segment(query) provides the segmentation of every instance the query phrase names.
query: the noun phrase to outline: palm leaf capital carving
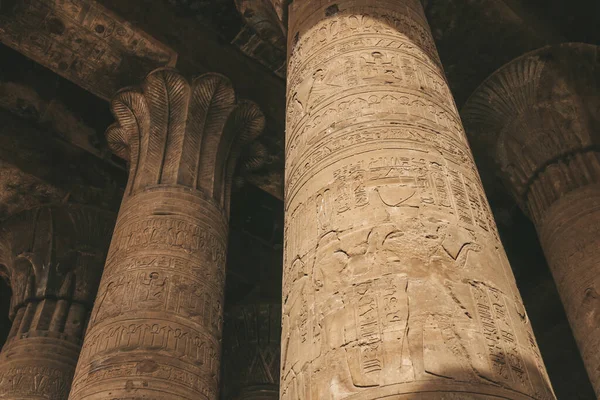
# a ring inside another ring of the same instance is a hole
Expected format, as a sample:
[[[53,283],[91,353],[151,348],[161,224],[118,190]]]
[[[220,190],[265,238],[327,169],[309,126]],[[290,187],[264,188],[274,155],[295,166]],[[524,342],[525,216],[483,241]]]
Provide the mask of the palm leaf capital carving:
[[[227,206],[237,160],[243,148],[261,133],[265,124],[264,116],[256,104],[246,100],[238,100],[230,80],[218,73],[208,73],[189,81],[172,68],[161,68],[150,73],[139,87],[124,89],[117,93],[110,106],[117,122],[107,129],[107,140],[113,152],[128,161],[130,172],[128,185],[125,195],[130,196],[150,186],[159,185],[182,186],[202,191],[223,206]]]

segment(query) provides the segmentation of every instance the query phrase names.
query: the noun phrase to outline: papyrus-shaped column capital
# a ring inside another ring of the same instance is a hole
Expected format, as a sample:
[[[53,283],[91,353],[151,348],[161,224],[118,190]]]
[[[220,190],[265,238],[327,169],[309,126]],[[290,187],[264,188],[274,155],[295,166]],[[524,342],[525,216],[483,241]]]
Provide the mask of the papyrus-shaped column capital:
[[[190,82],[173,69],[158,69],[149,74],[140,87],[122,89],[112,101],[111,108],[118,121],[106,131],[108,141],[114,153],[130,162],[130,174],[125,196],[130,197],[151,186],[160,185],[180,186],[202,191],[223,207],[229,203],[231,183],[237,160],[243,147],[258,135],[264,127],[265,121],[260,109],[253,102],[237,99],[231,83],[226,77],[215,73],[204,74]]]
[[[110,104],[118,122],[107,130],[108,141],[116,154],[128,160],[130,173],[124,199],[117,220],[96,300],[72,385],[70,399],[125,398],[131,396],[130,387],[135,387],[136,397],[168,399],[218,398],[228,225],[229,200],[232,180],[242,148],[259,134],[264,126],[264,118],[258,107],[249,101],[237,100],[230,81],[222,75],[208,73],[189,82],[173,69],[159,69],[149,74],[140,87],[121,90]]]
[[[600,162],[597,151],[600,140],[598,127],[600,123],[600,99],[597,94],[600,87],[600,71],[597,46],[578,43],[569,43],[555,46],[549,46],[524,55],[503,66],[493,74],[474,92],[465,105],[461,114],[475,154],[480,156],[478,161],[483,168],[496,171],[521,206],[538,222],[542,220],[545,210],[565,194],[588,184],[600,182]]]

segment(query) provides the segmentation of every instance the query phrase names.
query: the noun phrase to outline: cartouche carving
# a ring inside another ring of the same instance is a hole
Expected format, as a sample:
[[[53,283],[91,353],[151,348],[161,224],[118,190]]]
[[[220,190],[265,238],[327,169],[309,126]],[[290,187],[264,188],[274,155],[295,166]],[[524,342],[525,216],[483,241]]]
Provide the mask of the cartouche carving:
[[[67,400],[86,325],[98,286],[114,220],[114,214],[86,207],[70,205],[58,207],[44,207],[19,213],[2,223],[0,258],[12,290],[10,316],[13,322],[7,341],[0,354],[0,398]]]
[[[237,100],[229,79],[217,74],[205,74],[190,82],[172,69],[159,69],[148,75],[141,86],[120,91],[113,100],[111,106],[117,122],[107,130],[107,139],[114,152],[129,162],[129,177],[95,304],[70,395],[70,399],[128,398],[133,388],[139,396],[166,399],[218,398],[229,201],[237,159],[246,144],[250,143],[264,128],[264,116],[252,102]]]
[[[293,2],[290,8],[286,152],[286,212],[282,321],[281,398],[285,400],[350,399],[375,399],[387,397],[467,398],[554,399],[553,393],[486,198],[419,0],[355,0],[329,1],[305,0]]]
[[[589,375],[597,393],[600,397],[600,360],[597,349],[600,345],[600,328],[594,316],[600,314],[600,306],[596,294],[600,284],[599,276],[600,242],[597,229],[600,219],[600,159],[598,134],[595,128],[600,121],[598,94],[600,75],[598,71],[598,46],[583,44],[565,44],[540,49],[513,60],[490,76],[469,99],[462,112],[465,124],[481,166],[493,172],[503,180],[515,199],[534,221]]]

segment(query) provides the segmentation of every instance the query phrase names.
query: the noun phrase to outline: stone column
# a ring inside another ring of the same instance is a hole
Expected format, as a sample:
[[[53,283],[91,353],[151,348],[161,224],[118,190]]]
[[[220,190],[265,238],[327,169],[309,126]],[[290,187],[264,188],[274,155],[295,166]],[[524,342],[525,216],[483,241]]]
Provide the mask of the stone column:
[[[225,336],[223,349],[224,365],[224,376],[223,380],[224,398],[234,400],[279,400],[280,339],[281,335],[281,305],[254,301],[248,303],[236,306],[227,314],[224,325]]]
[[[114,221],[114,214],[80,206],[62,206],[58,207],[45,207],[23,212],[4,222],[1,234],[0,263],[12,290],[10,317],[13,322],[9,336],[0,354],[0,399],[38,399],[67,400],[85,329],[98,286]]]
[[[478,163],[502,178],[512,195],[535,223],[546,257],[553,274],[575,337],[596,393],[600,397],[600,156],[598,150],[600,143],[600,77],[599,48],[591,45],[577,44],[566,44],[540,49],[514,60],[497,71],[478,88],[466,104],[463,113],[468,133],[478,155]]]
[[[305,0],[292,2],[289,13],[287,128],[286,137],[285,250],[283,290],[281,396],[285,400],[415,398],[440,399],[550,399],[554,396],[483,189],[421,5],[420,0]]]
[[[202,75],[190,83],[173,70],[161,69],[148,75],[140,88],[121,91],[112,102],[111,106],[118,122],[108,130],[107,137],[114,151],[129,162],[129,178],[75,377],[69,399],[216,399],[218,395],[226,247],[228,232],[228,213],[231,184],[236,159],[243,145],[260,133],[264,124],[264,117],[254,103],[237,101],[230,82],[219,74]]]

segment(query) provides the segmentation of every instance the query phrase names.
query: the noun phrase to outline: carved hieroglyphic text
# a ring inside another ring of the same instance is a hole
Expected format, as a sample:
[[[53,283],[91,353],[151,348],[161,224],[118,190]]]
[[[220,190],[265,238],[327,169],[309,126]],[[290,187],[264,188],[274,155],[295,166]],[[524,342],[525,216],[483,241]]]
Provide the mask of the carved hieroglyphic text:
[[[429,391],[467,399],[490,395],[505,398],[552,399],[553,395],[508,263],[452,97],[439,62],[419,0],[387,1],[346,0],[333,3],[308,0],[292,3],[290,10],[286,153],[286,205],[282,329],[281,397],[286,400],[378,399],[388,396]]]
[[[209,222],[210,217],[222,213],[189,211],[190,217],[179,211],[172,215],[149,211],[161,194],[151,193],[131,197],[122,208],[112,241],[107,262],[81,355],[81,360],[89,360],[103,366],[91,368],[86,374],[77,375],[71,392],[80,398],[87,398],[99,390],[105,390],[107,380],[118,377],[141,382],[154,393],[161,392],[166,396],[177,392],[183,398],[191,398],[200,394],[211,399],[217,398],[219,369],[226,242],[223,220]],[[182,210],[188,203],[170,200],[177,210]],[[144,361],[144,354],[153,353],[153,361]]]

